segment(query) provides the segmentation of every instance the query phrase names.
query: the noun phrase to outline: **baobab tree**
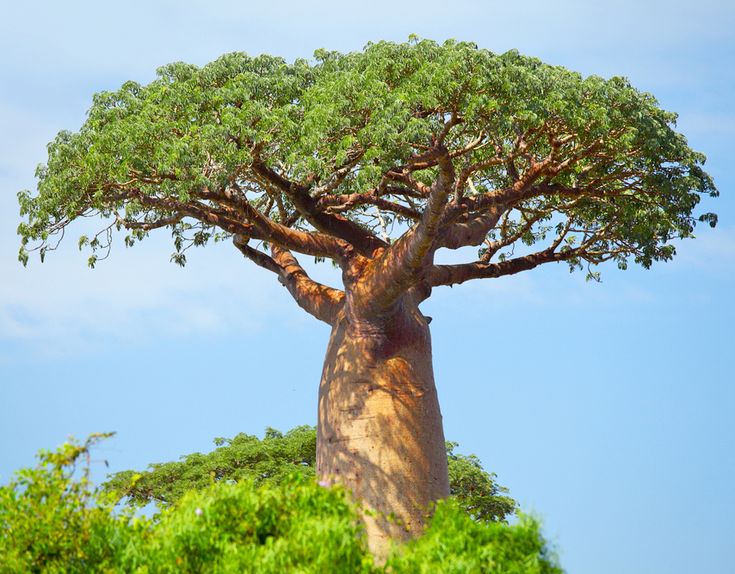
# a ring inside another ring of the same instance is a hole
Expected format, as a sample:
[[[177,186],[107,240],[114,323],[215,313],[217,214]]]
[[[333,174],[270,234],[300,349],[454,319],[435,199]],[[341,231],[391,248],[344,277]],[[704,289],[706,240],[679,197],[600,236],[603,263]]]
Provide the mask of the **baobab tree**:
[[[354,54],[318,51],[312,61],[228,54],[203,67],[177,63],[163,67],[150,85],[126,82],[118,91],[98,93],[79,132],[61,132],[49,146],[48,163],[39,169],[37,193],[20,193],[23,262],[34,248],[44,257],[74,220],[95,215],[105,220],[98,235],[80,238],[79,246],[91,248],[90,266],[106,255],[116,231],[126,231],[125,244],[132,245],[156,229],[169,228],[175,245],[174,262],[184,265],[186,248],[229,238],[244,258],[273,273],[303,310],[332,327],[319,390],[317,464],[320,481],[344,483],[364,505],[369,547],[384,556],[388,541],[406,539],[422,531],[430,503],[448,495],[447,465],[441,416],[433,377],[429,322],[418,307],[436,288],[519,273],[546,264],[563,262],[596,278],[596,266],[610,260],[623,269],[632,261],[646,267],[674,256],[673,240],[690,237],[697,220],[715,224],[714,214],[693,215],[702,194],[717,195],[712,181],[702,168],[704,161],[673,128],[676,115],[662,110],[651,95],[637,91],[623,78],[587,77],[510,52],[499,56],[468,43],[415,41],[402,44],[377,42]],[[310,278],[298,258],[303,256],[332,261],[341,271],[341,286],[327,286]],[[479,248],[468,260],[451,264],[435,264],[437,251]]]

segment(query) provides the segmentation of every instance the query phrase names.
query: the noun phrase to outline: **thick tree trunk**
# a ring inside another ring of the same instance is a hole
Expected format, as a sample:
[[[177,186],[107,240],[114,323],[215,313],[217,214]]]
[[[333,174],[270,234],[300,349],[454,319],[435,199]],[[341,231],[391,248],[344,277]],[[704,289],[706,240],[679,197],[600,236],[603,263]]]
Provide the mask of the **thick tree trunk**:
[[[345,485],[363,505],[368,545],[378,561],[384,560],[393,541],[404,541],[422,533],[432,503],[449,495],[447,463],[441,417],[433,375],[430,337],[428,323],[410,298],[406,297],[382,317],[357,319],[347,311],[341,311],[332,331],[320,386],[317,449],[317,467],[320,480]]]

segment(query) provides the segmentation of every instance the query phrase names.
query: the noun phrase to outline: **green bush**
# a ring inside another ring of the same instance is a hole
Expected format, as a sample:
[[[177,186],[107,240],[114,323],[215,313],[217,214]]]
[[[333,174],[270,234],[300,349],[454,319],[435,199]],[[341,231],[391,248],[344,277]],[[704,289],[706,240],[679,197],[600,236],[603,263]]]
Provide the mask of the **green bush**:
[[[310,479],[315,478],[316,444],[316,429],[308,426],[299,426],[285,433],[267,427],[264,439],[241,433],[231,439],[223,438],[214,439],[216,449],[208,453],[195,453],[182,456],[178,461],[149,464],[149,470],[143,471],[128,470],[113,474],[102,486],[106,491],[117,493],[124,496],[126,504],[140,508],[153,502],[162,507],[177,501],[188,491],[206,488],[214,482],[230,483],[247,481],[258,486],[265,483],[280,484],[295,473]]]
[[[114,499],[91,489],[88,464],[80,471],[77,466],[80,459],[88,459],[89,448],[99,440],[110,435],[93,435],[82,445],[74,443],[65,444],[56,451],[40,451],[38,467],[21,469],[10,484],[0,487],[0,573],[5,574],[32,572],[56,573],[77,572],[115,572],[113,565],[125,556],[128,545],[137,543],[148,531],[149,523],[144,519],[134,518],[128,513],[114,513]]]
[[[38,467],[19,471],[15,480],[0,488],[0,573],[51,573],[288,573],[455,573],[500,572],[508,574],[552,574],[561,572],[550,555],[535,520],[522,516],[517,525],[475,520],[456,499],[440,503],[424,536],[395,550],[385,566],[375,566],[365,546],[356,508],[342,488],[322,488],[309,476],[293,474],[276,482],[264,482],[258,486],[248,478],[236,482],[214,481],[207,487],[191,489],[151,518],[134,515],[131,509],[118,509],[109,490],[93,490],[89,480],[89,449],[102,435],[96,435],[83,444],[69,443],[54,452],[41,452]]]
[[[372,559],[366,554],[360,535],[359,522],[342,490],[320,488],[313,482],[298,477],[278,485],[265,485],[255,488],[246,482],[214,485],[207,489],[188,493],[174,506],[164,511],[159,521],[152,526],[145,548],[146,564],[150,572],[196,572],[280,574],[286,572],[312,573],[337,572],[372,572]]]
[[[428,573],[457,574],[497,573],[508,574],[558,574],[562,572],[542,536],[539,522],[523,514],[515,525],[493,522],[479,522],[472,519],[457,502],[450,499],[438,504],[430,525],[424,535],[396,551],[386,565],[385,572],[421,574]]]

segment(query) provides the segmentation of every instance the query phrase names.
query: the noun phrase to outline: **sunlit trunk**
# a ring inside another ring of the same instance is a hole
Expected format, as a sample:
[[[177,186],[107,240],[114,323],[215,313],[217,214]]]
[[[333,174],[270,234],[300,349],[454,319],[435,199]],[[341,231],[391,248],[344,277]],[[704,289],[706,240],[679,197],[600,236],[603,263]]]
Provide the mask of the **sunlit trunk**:
[[[380,562],[386,557],[392,540],[403,541],[421,534],[433,502],[449,495],[447,463],[441,417],[433,375],[430,336],[427,322],[411,300],[400,301],[391,313],[375,319],[357,319],[341,312],[331,334],[320,387],[317,450],[317,467],[320,480],[344,484],[365,507],[364,518],[369,548]]]

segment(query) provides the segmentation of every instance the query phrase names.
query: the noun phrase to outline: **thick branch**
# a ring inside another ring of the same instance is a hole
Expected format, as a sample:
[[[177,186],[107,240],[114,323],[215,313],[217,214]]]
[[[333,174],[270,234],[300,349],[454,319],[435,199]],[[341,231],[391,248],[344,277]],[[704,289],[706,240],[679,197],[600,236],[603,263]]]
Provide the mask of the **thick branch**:
[[[547,250],[496,263],[483,263],[479,261],[471,263],[452,265],[434,265],[429,271],[426,278],[426,283],[431,287],[442,286],[451,286],[455,284],[460,284],[473,279],[488,278],[494,278],[506,275],[510,275],[532,269],[544,263],[568,260],[579,255],[578,250],[570,250],[558,252]]]
[[[472,263],[453,265],[434,265],[428,272],[423,280],[426,288],[430,288],[441,285],[446,285],[450,286],[474,279],[491,278],[514,274],[534,268],[541,264],[568,260],[580,257],[594,263],[604,261],[606,257],[634,251],[633,247],[594,251],[590,249],[599,241],[604,239],[612,222],[592,232],[578,247],[556,251],[572,229],[573,219],[568,219],[561,228],[557,236],[548,248],[542,251],[495,263],[488,263],[485,258]]]
[[[257,231],[262,234],[264,239],[288,249],[292,249],[301,253],[330,258],[342,264],[351,251],[348,243],[327,233],[310,233],[294,229],[274,221],[264,215],[246,201],[235,200],[245,216]]]
[[[272,257],[247,245],[247,239],[241,236],[235,236],[233,243],[241,252],[244,256],[260,266],[278,275],[279,280],[287,289],[299,306],[313,316],[322,321],[332,325],[343,303],[344,295],[342,291],[326,286],[311,279],[292,254],[287,250],[275,246],[271,247]]]
[[[348,219],[337,214],[327,213],[320,208],[319,202],[310,195],[308,187],[291,182],[261,162],[254,162],[252,168],[262,178],[285,194],[305,219],[319,231],[339,238],[352,244],[359,254],[370,256],[376,249],[385,248],[387,244],[364,228]]]
[[[548,213],[542,211],[530,216],[529,216],[523,224],[516,232],[494,241],[490,241],[486,242],[487,248],[480,261],[486,263],[501,249],[521,239],[527,233],[531,230],[533,226]],[[506,212],[506,218],[510,216],[510,212]],[[501,232],[505,227],[501,226]]]
[[[532,186],[545,172],[551,163],[553,157],[549,156],[540,162],[534,162],[530,168],[509,186],[484,193],[474,197],[457,197],[447,208],[442,223],[442,232],[437,241],[437,246],[455,249],[465,246],[478,245],[483,241],[488,233],[507,209],[529,197]],[[469,182],[469,174],[463,173],[462,177],[467,177]],[[466,222],[461,222],[461,218],[465,218]]]
[[[432,187],[420,222],[403,235],[391,248],[387,250],[376,260],[370,263],[365,282],[364,303],[374,311],[379,311],[388,308],[418,280],[429,256],[433,251],[435,241],[445,209],[447,199],[453,190],[455,175],[453,165],[446,148],[441,147],[437,151],[439,158],[439,175]]]
[[[438,246],[454,249],[465,246],[480,244],[505,211],[525,200],[545,194],[556,194],[573,196],[586,195],[603,195],[599,190],[571,188],[547,182],[537,183],[541,177],[552,177],[558,170],[558,166],[553,163],[554,157],[553,153],[541,161],[532,163],[530,168],[519,177],[516,172],[512,185],[498,189],[473,197],[460,197],[453,201],[447,209],[442,226],[443,230],[438,241]],[[461,177],[469,176],[472,170],[466,170]],[[462,217],[467,220],[462,222]]]
[[[437,247],[444,247],[450,249],[456,249],[467,246],[476,246],[481,244],[485,239],[488,233],[497,223],[505,209],[498,206],[492,206],[483,213],[479,215],[469,216],[466,222],[460,221],[447,226],[444,229],[437,240]]]

